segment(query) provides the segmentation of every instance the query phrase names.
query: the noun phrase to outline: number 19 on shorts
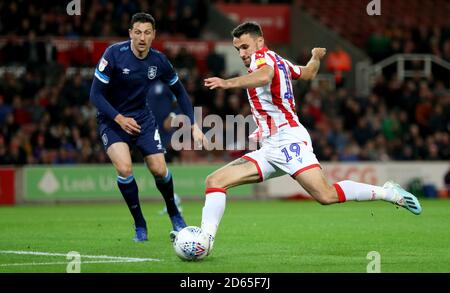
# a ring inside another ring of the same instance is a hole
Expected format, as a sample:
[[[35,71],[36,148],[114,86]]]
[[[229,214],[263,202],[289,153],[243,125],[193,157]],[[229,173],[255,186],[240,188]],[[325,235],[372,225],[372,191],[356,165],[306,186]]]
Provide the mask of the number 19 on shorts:
[[[290,155],[294,155],[296,158],[300,156],[300,145],[297,143],[293,143],[288,147],[286,147],[280,150],[285,155],[286,161],[287,164],[289,162],[294,158]]]

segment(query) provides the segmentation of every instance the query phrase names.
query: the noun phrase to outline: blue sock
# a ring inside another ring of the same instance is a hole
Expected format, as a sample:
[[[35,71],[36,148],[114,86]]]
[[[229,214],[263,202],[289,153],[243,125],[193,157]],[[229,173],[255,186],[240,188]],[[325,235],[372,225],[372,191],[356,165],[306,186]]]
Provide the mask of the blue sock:
[[[174,199],[174,191],[172,175],[169,169],[165,177],[155,177],[155,182],[158,189],[162,195],[165,201],[167,209],[167,211],[170,217],[179,213],[179,212]]]
[[[143,216],[140,205],[139,201],[138,192],[138,187],[134,178],[132,174],[126,178],[119,176],[118,175],[117,180],[118,186],[124,198],[133,217],[135,222],[136,227],[146,227],[146,222]]]

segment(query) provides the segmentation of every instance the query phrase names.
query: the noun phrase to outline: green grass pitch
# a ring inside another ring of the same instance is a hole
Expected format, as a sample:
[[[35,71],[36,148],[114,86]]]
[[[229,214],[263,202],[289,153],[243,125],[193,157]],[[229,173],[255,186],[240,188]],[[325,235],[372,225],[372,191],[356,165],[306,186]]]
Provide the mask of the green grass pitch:
[[[217,236],[213,253],[201,262],[184,262],[177,258],[169,241],[170,223],[167,216],[157,214],[163,207],[162,203],[144,203],[143,208],[149,227],[149,242],[134,244],[131,218],[125,204],[30,205],[9,207],[0,207],[0,272],[66,272],[67,260],[64,255],[74,250],[81,254],[81,272],[305,272],[365,272],[368,264],[367,254],[372,250],[381,254],[381,272],[450,272],[450,200],[422,200],[424,210],[421,216],[416,216],[403,209],[398,209],[389,203],[381,202],[348,203],[323,207],[312,201],[276,201],[229,201]],[[191,225],[200,225],[202,202],[185,202],[183,206],[186,221]],[[131,262],[131,258],[159,259],[159,261]],[[45,255],[17,254],[18,251],[49,253]],[[97,256],[125,257],[109,263],[112,258],[103,259]]]

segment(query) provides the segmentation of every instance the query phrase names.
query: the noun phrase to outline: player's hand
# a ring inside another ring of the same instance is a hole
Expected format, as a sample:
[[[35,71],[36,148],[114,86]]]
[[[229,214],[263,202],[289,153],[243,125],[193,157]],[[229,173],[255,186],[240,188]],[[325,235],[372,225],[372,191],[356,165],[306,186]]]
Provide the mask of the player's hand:
[[[193,124],[192,127],[192,136],[194,141],[194,145],[196,149],[201,148],[201,146],[206,147],[208,146],[208,142],[205,136],[197,124]]]
[[[120,114],[116,116],[114,120],[117,122],[124,131],[131,135],[136,135],[140,133],[141,129],[140,125],[138,125],[136,121],[132,118],[123,116],[123,115]]]
[[[204,80],[204,86],[208,87],[211,90],[217,88],[221,88],[226,89],[228,88],[226,80],[216,77],[212,77]]]
[[[319,60],[323,58],[326,54],[327,52],[326,48],[313,48],[311,52],[312,52],[312,56],[315,58],[319,59]]]

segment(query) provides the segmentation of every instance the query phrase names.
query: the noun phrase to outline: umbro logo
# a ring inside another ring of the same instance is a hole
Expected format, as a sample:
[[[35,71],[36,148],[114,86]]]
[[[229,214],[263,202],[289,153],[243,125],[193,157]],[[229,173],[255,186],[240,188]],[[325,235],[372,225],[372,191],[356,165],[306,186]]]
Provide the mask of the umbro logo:
[[[126,75],[128,75],[130,73],[130,69],[126,68],[124,68],[122,73]]]

